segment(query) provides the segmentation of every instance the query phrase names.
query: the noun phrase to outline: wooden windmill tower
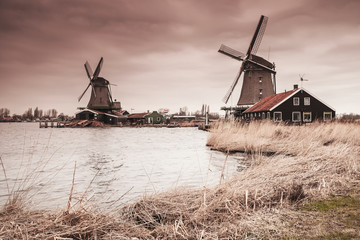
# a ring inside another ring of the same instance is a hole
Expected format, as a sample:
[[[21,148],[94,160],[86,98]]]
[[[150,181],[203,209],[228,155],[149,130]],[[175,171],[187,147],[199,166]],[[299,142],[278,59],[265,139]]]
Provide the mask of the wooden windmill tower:
[[[87,61],[84,65],[87,75],[90,81],[87,87],[83,93],[82,93],[78,99],[80,101],[90,86],[92,88],[90,100],[89,101],[87,107],[89,109],[97,110],[105,112],[109,112],[113,110],[121,110],[120,102],[114,102],[112,98],[110,83],[109,81],[99,76],[102,67],[103,61],[102,56],[94,72],[92,70],[89,63]]]
[[[246,54],[235,50],[222,44],[218,51],[230,57],[242,62],[240,69],[235,79],[227,93],[223,99],[224,102],[227,103],[242,73],[244,72],[244,77],[240,97],[237,103],[238,107],[246,108],[254,104],[263,98],[276,93],[275,69],[275,65],[261,57],[256,55],[258,49],[265,31],[268,18],[269,17],[261,16],[258,24]]]

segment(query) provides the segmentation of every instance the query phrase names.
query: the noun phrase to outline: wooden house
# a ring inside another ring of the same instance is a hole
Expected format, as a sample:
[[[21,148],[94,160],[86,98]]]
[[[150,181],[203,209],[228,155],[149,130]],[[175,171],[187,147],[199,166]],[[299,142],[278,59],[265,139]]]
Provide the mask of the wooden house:
[[[152,111],[154,112],[148,114],[144,116],[146,123],[151,124],[160,124],[164,122],[165,118],[164,116],[156,111]]]
[[[314,122],[314,120],[325,121],[329,121],[335,118],[335,110],[315,96],[304,89],[294,85],[294,89],[290,91],[286,91],[282,93],[277,94],[266,97],[242,113],[242,119],[249,120],[266,119],[270,119],[276,122],[284,121],[298,124]]]

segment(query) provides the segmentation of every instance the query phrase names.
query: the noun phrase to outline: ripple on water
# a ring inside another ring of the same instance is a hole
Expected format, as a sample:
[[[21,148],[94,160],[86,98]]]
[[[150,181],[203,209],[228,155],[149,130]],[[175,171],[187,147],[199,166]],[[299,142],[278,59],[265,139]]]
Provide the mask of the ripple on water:
[[[145,194],[150,194],[180,186],[199,188],[206,186],[212,186],[219,183],[222,170],[228,177],[248,166],[247,162],[242,155],[229,156],[224,169],[225,154],[211,151],[205,146],[208,133],[194,128],[122,128],[80,129],[76,128],[56,129],[40,129],[36,123],[20,123],[0,124],[0,154],[3,160],[7,175],[9,185],[21,189],[21,185],[31,184],[37,182],[33,186],[37,193],[34,198],[42,207],[62,207],[66,205],[72,182],[75,164],[76,161],[75,182],[75,194],[93,196],[93,200],[108,204],[116,201],[120,204],[138,199]],[[4,203],[7,198],[6,180],[0,178],[0,203]],[[116,200],[127,192],[120,202]]]

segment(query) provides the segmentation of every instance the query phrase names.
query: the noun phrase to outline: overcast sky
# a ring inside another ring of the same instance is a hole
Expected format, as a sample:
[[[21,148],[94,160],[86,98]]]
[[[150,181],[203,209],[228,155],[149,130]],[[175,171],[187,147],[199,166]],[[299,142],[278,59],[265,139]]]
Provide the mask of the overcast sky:
[[[278,92],[292,89],[293,84],[300,84],[299,74],[305,74],[303,87],[332,107],[339,113],[360,113],[360,0],[307,0],[299,1],[277,0],[268,1],[240,0],[211,1],[199,0],[130,0],[126,1],[64,0],[0,0],[0,107],[8,107],[12,113],[22,114],[28,107],[46,109],[54,108],[63,113],[73,115],[78,107],[87,105],[90,95],[90,90],[79,103],[77,99],[89,82],[83,65],[87,59],[94,70],[101,56],[105,59],[100,75],[118,86],[112,86],[113,97],[120,101],[124,109],[135,112],[168,108],[174,113],[186,105],[190,111],[200,110],[202,104],[209,104],[211,111],[218,111],[223,104],[222,99],[235,77],[240,66],[239,62],[217,52],[222,43],[240,51],[246,52],[261,14],[269,17],[266,31],[257,54],[276,63]],[[238,102],[242,79],[229,101],[228,106]]]

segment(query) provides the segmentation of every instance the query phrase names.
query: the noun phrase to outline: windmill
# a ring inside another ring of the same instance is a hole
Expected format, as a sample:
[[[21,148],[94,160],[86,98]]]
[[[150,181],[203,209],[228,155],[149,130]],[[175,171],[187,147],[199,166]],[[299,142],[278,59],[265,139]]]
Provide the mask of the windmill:
[[[263,58],[256,55],[258,49],[265,31],[268,18],[262,15],[260,19],[246,54],[240,52],[222,44],[218,52],[222,53],[230,57],[242,62],[240,69],[234,81],[223,99],[224,102],[227,103],[242,73],[244,72],[244,77],[240,96],[237,105],[246,107],[254,104],[265,97],[276,93],[275,69],[275,65],[271,63]]]
[[[89,83],[84,92],[79,96],[78,101],[80,101],[86,92],[91,85],[91,96],[87,106],[87,108],[97,110],[109,111],[114,110],[121,110],[120,102],[114,102],[112,98],[110,83],[109,81],[99,76],[103,63],[103,59],[102,56],[94,72],[92,70],[87,60],[84,65],[87,75],[89,79]]]

